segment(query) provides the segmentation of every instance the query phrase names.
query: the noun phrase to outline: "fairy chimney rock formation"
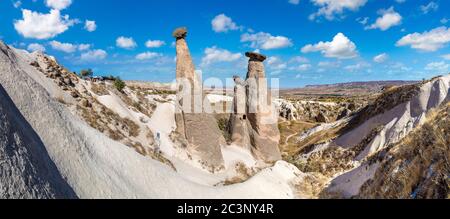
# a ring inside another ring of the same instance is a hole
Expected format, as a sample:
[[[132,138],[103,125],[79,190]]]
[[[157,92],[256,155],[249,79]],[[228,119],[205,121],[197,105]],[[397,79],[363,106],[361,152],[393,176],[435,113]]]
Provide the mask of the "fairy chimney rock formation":
[[[266,60],[266,56],[253,52],[247,52],[245,56],[249,57],[248,71],[245,83],[237,77],[235,77],[236,86],[235,90],[234,107],[235,111],[230,118],[230,130],[233,142],[246,148],[249,140],[251,146],[252,152],[259,158],[267,162],[272,162],[281,160],[281,154],[279,149],[280,133],[278,128],[276,111],[271,99],[271,95],[267,88],[267,83],[265,75],[265,70],[263,62]],[[245,108],[245,113],[241,113],[236,110],[242,103],[244,98]],[[245,93],[239,91],[245,86]]]
[[[195,69],[186,40],[187,32],[187,28],[178,28],[172,33],[176,40],[176,52],[177,56],[176,67],[176,77],[178,86],[177,99],[178,102],[175,117],[177,128],[176,133],[188,142],[188,150],[198,157],[201,163],[212,171],[221,170],[224,166],[224,162],[220,147],[226,143],[223,135],[219,128],[217,121],[212,114],[203,113],[203,108],[201,100],[204,100],[203,95],[201,82],[199,78],[195,73]]]

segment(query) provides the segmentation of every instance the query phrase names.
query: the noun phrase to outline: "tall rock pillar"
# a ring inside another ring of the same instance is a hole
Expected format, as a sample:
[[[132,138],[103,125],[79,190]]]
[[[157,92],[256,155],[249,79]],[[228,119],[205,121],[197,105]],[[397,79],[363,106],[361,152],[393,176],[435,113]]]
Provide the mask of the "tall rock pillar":
[[[263,55],[249,51],[246,55],[249,59],[248,71],[245,83],[238,78],[235,78],[236,85],[235,90],[235,96],[234,101],[235,111],[230,118],[230,132],[232,136],[232,140],[237,144],[242,146],[251,145],[251,150],[258,158],[267,162],[273,162],[281,160],[281,154],[279,149],[280,133],[278,127],[278,116],[274,104],[272,103],[271,96],[267,86],[267,82],[263,61],[267,58]],[[243,98],[245,102],[245,113],[242,114],[236,110],[236,107],[243,104]],[[245,95],[238,91],[245,88]]]
[[[178,86],[177,97],[177,110],[175,116],[177,128],[176,132],[188,142],[188,148],[191,153],[196,156],[203,165],[212,171],[221,170],[224,166],[224,162],[221,150],[221,146],[226,144],[224,137],[219,128],[217,121],[212,114],[208,114],[203,111],[203,94],[202,83],[195,71],[195,67],[190,54],[186,40],[187,32],[186,28],[179,28],[174,31],[173,35],[176,39],[176,52],[177,56],[176,67],[176,77]]]

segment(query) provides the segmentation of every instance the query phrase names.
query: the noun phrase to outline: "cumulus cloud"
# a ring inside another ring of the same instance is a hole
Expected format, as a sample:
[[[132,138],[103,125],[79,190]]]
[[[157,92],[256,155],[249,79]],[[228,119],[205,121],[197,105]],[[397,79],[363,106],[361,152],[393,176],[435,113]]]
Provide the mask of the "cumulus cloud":
[[[423,14],[428,14],[429,12],[436,11],[439,9],[439,5],[433,1],[430,2],[426,5],[422,5],[421,4],[420,9]]]
[[[91,45],[89,44],[79,44],[79,45],[68,43],[62,43],[58,41],[52,41],[48,44],[55,50],[60,51],[67,53],[72,53],[78,50],[80,51],[84,51],[90,49]]]
[[[450,60],[450,54],[445,54],[447,55],[443,55],[442,58],[444,58],[446,60]]]
[[[22,20],[17,20],[14,22],[14,26],[17,32],[26,38],[43,39],[47,39],[52,38],[68,30],[70,26],[74,25],[78,21],[74,20],[71,20],[68,15],[61,16],[60,11],[52,9],[49,14],[44,14],[25,9],[21,11],[23,16]]]
[[[164,41],[158,40],[148,40],[145,45],[146,45],[147,48],[158,48],[164,46],[166,43]]]
[[[89,44],[82,44],[78,45],[78,50],[81,51],[89,50],[91,47],[91,45]]]
[[[85,61],[88,62],[102,60],[106,58],[108,54],[107,53],[106,51],[99,49],[95,50],[91,50],[85,53],[81,54],[80,59],[81,61]]]
[[[214,46],[215,47],[207,48],[204,51],[204,58],[203,56],[201,65],[204,66],[220,62],[230,62],[235,61],[241,58],[243,56],[239,53],[231,53],[230,51],[223,49],[218,48]]]
[[[282,61],[279,57],[273,56],[272,56],[267,59],[267,64],[271,70],[282,70],[287,68],[287,63]]]
[[[138,46],[132,37],[127,37],[121,36],[116,39],[116,46],[120,47],[121,48],[128,49],[132,49]]]
[[[367,3],[367,0],[311,0],[312,3],[320,8],[319,9],[316,13],[310,15],[309,18],[310,20],[314,20],[318,17],[323,16],[328,20],[332,20],[335,19],[336,15],[341,15],[343,14],[345,10],[356,11]]]
[[[33,44],[29,44],[27,48],[28,51],[34,52],[36,51],[45,52],[46,50],[44,46],[38,43],[31,43]]]
[[[445,74],[449,72],[450,65],[445,62],[441,61],[443,62],[432,62],[426,65],[425,70],[435,72],[433,73],[440,74]]]
[[[211,21],[212,27],[213,30],[218,33],[223,32],[227,32],[231,30],[237,30],[241,28],[229,17],[224,14],[219,14]]]
[[[87,20],[86,19],[84,28],[89,32],[94,32],[97,28],[96,21]]]
[[[65,9],[71,5],[72,4],[72,0],[45,0],[46,6],[54,9],[61,10]]]
[[[382,63],[388,60],[389,58],[388,54],[384,53],[383,53],[381,54],[380,54],[374,57],[373,60],[374,62],[378,63]]]
[[[396,44],[398,46],[409,46],[414,49],[429,52],[436,51],[439,49],[444,47],[450,40],[450,28],[442,26],[434,29],[430,31],[422,33],[417,33],[409,34],[400,39]]]
[[[137,55],[136,56],[135,58],[139,60],[148,60],[152,59],[163,56],[159,53],[151,52],[143,52],[145,53],[141,53]]]
[[[321,52],[323,56],[330,58],[347,59],[358,57],[358,53],[356,45],[348,38],[342,33],[338,33],[331,42],[320,42],[314,45],[310,44],[303,47],[301,50],[304,53],[317,52]]]
[[[289,47],[293,45],[292,41],[288,38],[283,36],[273,36],[268,33],[260,32],[254,34],[246,33],[242,35],[241,36],[241,42],[248,42],[252,43],[250,45],[252,48],[268,50],[275,49],[284,48]]]
[[[56,41],[52,41],[49,43],[54,50],[62,51],[68,53],[72,53],[76,51],[78,47],[76,45],[68,43],[63,43]]]
[[[377,19],[375,23],[371,25],[366,27],[366,29],[379,29],[383,31],[387,30],[392,27],[395,26],[400,25],[402,21],[402,16],[398,13],[395,11],[393,7],[388,8],[390,9],[384,9],[379,11],[378,14],[382,16],[378,18]]]

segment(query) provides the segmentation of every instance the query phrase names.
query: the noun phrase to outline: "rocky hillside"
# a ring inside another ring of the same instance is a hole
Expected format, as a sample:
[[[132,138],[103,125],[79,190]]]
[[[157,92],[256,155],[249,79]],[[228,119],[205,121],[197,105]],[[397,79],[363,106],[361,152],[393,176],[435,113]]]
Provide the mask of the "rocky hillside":
[[[446,196],[442,180],[435,186],[430,186],[426,173],[438,172],[439,177],[448,176],[448,168],[442,163],[433,162],[435,155],[440,154],[445,161],[449,149],[438,145],[445,145],[449,130],[446,124],[446,112],[449,100],[450,74],[417,84],[389,88],[374,101],[348,118],[332,123],[321,125],[305,132],[297,140],[298,149],[295,156],[286,158],[295,164],[303,171],[321,177],[317,178],[323,187],[320,197],[328,198],[373,197],[381,198],[402,197],[418,198]],[[418,177],[402,178],[400,186],[398,180],[389,185],[387,177],[405,167],[406,174],[415,174]],[[431,161],[420,160],[415,154],[417,150],[428,151]],[[412,173],[411,167],[413,161],[420,163],[420,167],[413,169],[417,172]],[[410,142],[412,138],[418,146],[398,142]],[[391,186],[395,187],[396,191],[387,192]],[[426,145],[431,146],[426,149],[417,149]],[[421,191],[426,188],[432,191]],[[444,122],[436,122],[438,118]],[[406,156],[401,158],[396,158],[396,156]],[[382,184],[376,188],[376,183]],[[432,128],[430,123],[435,123]],[[404,151],[400,155],[398,151]],[[397,166],[403,163],[404,166]]]
[[[379,153],[378,156],[374,158],[380,161],[380,166],[372,179],[368,181],[362,186],[358,197],[363,198],[398,198],[403,199],[407,198],[428,199],[441,199],[450,198],[450,165],[449,161],[450,157],[450,102],[440,107],[429,112],[425,123],[419,127],[398,143],[390,145]]]
[[[83,80],[61,66],[51,57],[38,53],[30,53],[12,48],[0,42],[0,84],[6,91],[2,93],[1,104],[2,128],[0,134],[0,147],[2,151],[0,166],[0,198],[205,198],[291,198],[298,197],[292,182],[300,180],[304,175],[293,166],[281,160],[270,166],[256,159],[249,151],[233,145],[220,147],[224,167],[222,171],[213,173],[208,171],[196,157],[195,151],[188,150],[172,137],[175,129],[175,105],[173,99],[173,92],[162,87],[152,88],[131,82],[122,92],[118,90],[109,82]],[[156,153],[155,148],[158,142],[160,153]]]
[[[73,190],[65,181],[59,172],[56,166],[46,152],[45,146],[22,115],[1,85],[0,86],[0,168],[0,197],[5,198],[20,198],[24,199],[47,198],[75,198],[76,196]],[[14,185],[12,186],[4,186],[6,185]]]
[[[282,117],[278,126],[260,124],[262,115],[245,112],[201,117],[209,120],[207,124],[214,124],[214,132],[228,141],[216,145],[202,139],[200,134],[207,135],[212,130],[177,131],[179,121],[188,121],[193,128],[200,121],[185,117],[177,122],[176,109],[178,98],[172,86],[157,83],[127,82],[124,89],[118,89],[112,81],[85,80],[63,67],[53,58],[41,53],[29,53],[0,43],[0,198],[302,198],[448,198],[449,186],[448,142],[450,130],[448,126],[450,75],[435,78],[415,84],[384,87],[383,92],[360,98],[283,98],[273,102],[278,111],[272,111]],[[252,77],[264,77],[264,55],[249,53],[250,67],[246,80]],[[209,103],[218,108],[223,103],[240,102],[236,97],[208,94]],[[216,159],[219,169],[205,161],[211,152],[222,159]],[[237,81],[235,92],[251,89],[244,81]],[[285,161],[278,161],[280,153]],[[196,140],[188,139],[187,136],[195,136]],[[189,55],[183,59],[189,63]],[[201,143],[203,147],[196,147],[196,143]]]

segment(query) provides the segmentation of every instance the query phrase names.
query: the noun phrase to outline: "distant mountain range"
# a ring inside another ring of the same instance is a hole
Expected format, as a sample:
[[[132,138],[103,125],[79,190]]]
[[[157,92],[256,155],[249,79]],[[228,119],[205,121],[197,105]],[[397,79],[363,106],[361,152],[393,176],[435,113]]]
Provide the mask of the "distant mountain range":
[[[420,81],[408,81],[397,80],[393,81],[379,81],[357,82],[339,83],[335,84],[317,85],[308,85],[303,88],[285,89],[280,91],[282,96],[292,96],[290,95],[299,96],[348,96],[358,96],[371,94],[378,93],[382,91],[384,87],[389,86],[401,86],[405,85],[418,83]]]
[[[364,86],[362,87],[375,87],[394,86],[413,84],[420,82],[418,81],[411,81],[395,80],[393,81],[378,81],[358,82],[338,83],[334,84],[318,85],[308,85],[304,87],[307,88],[314,88],[333,87],[345,87],[347,88]]]

